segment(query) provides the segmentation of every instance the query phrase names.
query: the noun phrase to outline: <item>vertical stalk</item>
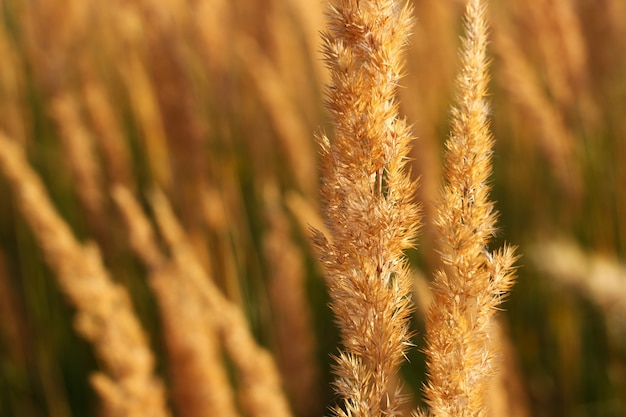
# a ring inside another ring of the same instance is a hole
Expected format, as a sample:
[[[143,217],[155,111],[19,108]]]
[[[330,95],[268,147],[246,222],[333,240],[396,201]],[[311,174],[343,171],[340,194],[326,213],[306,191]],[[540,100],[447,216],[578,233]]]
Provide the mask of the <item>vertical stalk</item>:
[[[332,308],[340,330],[343,348],[336,359],[336,390],[345,403],[334,410],[340,416],[390,416],[399,415],[396,376],[397,369],[409,344],[408,317],[411,311],[410,295],[411,284],[403,251],[411,247],[419,225],[418,208],[412,200],[417,185],[409,177],[406,167],[407,157],[412,137],[404,120],[399,118],[396,91],[403,64],[403,52],[411,26],[411,8],[394,0],[331,0],[329,6],[327,31],[324,35],[324,52],[332,80],[327,92],[327,106],[334,118],[335,135],[332,140],[323,134],[321,138],[322,199],[329,236],[317,231],[313,239],[319,248],[326,273]]]
[[[503,297],[513,283],[512,266],[516,259],[511,248],[506,247],[494,253],[488,251],[489,239],[495,232],[496,213],[493,203],[489,199],[492,148],[494,140],[489,130],[487,94],[488,74],[488,60],[486,55],[487,35],[487,24],[485,20],[485,7],[481,0],[468,0],[465,18],[465,36],[462,43],[461,58],[461,70],[457,78],[458,95],[456,105],[452,110],[452,132],[446,144],[443,191],[438,203],[436,226],[438,230],[443,268],[437,272],[433,286],[434,299],[427,316],[427,360],[429,379],[425,392],[432,414],[437,417],[452,416],[484,416],[488,413],[485,396],[496,367],[496,352],[491,337],[494,315]]]

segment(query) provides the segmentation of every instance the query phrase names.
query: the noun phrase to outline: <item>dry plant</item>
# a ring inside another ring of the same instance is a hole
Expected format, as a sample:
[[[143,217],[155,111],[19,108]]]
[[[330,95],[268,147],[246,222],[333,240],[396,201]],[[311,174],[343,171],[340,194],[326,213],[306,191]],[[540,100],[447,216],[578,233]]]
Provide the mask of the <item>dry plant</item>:
[[[400,400],[396,373],[410,344],[408,322],[411,311],[411,283],[404,251],[412,246],[419,224],[418,206],[412,201],[416,185],[409,177],[406,166],[411,138],[406,122],[399,117],[396,91],[402,70],[404,49],[411,26],[411,6],[393,0],[365,1],[336,0],[330,2],[328,13],[328,29],[324,36],[324,50],[332,81],[328,89],[327,106],[334,118],[335,136],[331,139],[324,135],[320,138],[322,183],[321,193],[329,236],[317,231],[314,236],[326,274],[334,314],[340,331],[343,349],[336,358],[335,373],[337,377],[335,387],[344,404],[333,411],[340,416],[392,416],[400,414]]]
[[[114,199],[121,211],[129,231],[129,239],[134,250],[150,271],[150,284],[157,299],[161,314],[161,321],[165,336],[165,342],[168,354],[174,404],[181,415],[192,417],[216,415],[231,417],[237,416],[233,392],[225,368],[212,311],[208,309],[191,281],[188,270],[178,262],[169,261],[157,245],[156,236],[148,219],[144,216],[143,211],[130,192],[122,186],[118,186],[112,191]]]
[[[486,54],[487,36],[487,24],[485,20],[485,6],[481,0],[468,0],[465,18],[465,32],[461,52],[461,70],[457,78],[458,98],[452,113],[452,132],[446,144],[445,167],[445,181],[441,197],[438,203],[436,225],[439,231],[441,256],[444,266],[437,272],[433,284],[433,300],[426,317],[426,350],[429,381],[424,389],[431,414],[438,417],[484,416],[488,414],[486,396],[497,365],[496,349],[492,340],[493,316],[513,282],[512,269],[515,257],[511,248],[507,247],[495,252],[489,252],[489,241],[495,230],[496,215],[493,203],[489,201],[489,176],[491,172],[491,154],[494,141],[489,130],[487,101],[488,63]]]
[[[295,416],[318,416],[321,410],[320,373],[317,364],[312,322],[312,314],[306,295],[306,274],[303,253],[294,243],[290,236],[291,230],[288,217],[280,205],[280,196],[277,187],[273,184],[268,184],[265,191],[266,209],[266,220],[269,230],[263,241],[263,248],[270,267],[268,287],[268,298],[272,305],[279,356],[278,360],[286,392],[292,400]]]
[[[524,55],[520,46],[506,29],[507,25],[501,22],[494,29],[494,49],[501,61],[501,69],[499,73],[503,87],[509,91],[515,104],[525,115],[525,120],[532,120],[532,126],[537,132],[538,139],[536,144],[549,162],[554,177],[558,179],[559,186],[576,200],[580,198],[582,190],[582,174],[578,165],[575,160],[575,139],[565,120],[561,111],[545,92],[538,76],[531,63]]]
[[[237,375],[238,392],[243,410],[252,417],[290,417],[291,413],[278,371],[272,356],[258,344],[251,333],[246,319],[241,309],[224,298],[203,269],[182,229],[163,194],[155,192],[152,197],[152,203],[159,228],[172,254],[174,262],[185,271],[185,277],[198,293],[204,306],[210,311],[225,350],[233,364]]]
[[[167,415],[167,401],[181,417],[222,416],[316,416],[329,404],[341,416],[407,416],[414,405],[401,397],[419,396],[423,369],[410,342],[421,344],[421,320],[427,315],[428,400],[433,415],[546,415],[594,409],[586,415],[622,415],[626,385],[621,340],[589,344],[579,318],[529,275],[513,300],[510,334],[519,347],[511,353],[506,339],[499,343],[495,312],[511,281],[512,249],[492,250],[496,214],[488,194],[493,180],[508,233],[517,241],[566,228],[596,250],[621,255],[626,245],[626,193],[618,192],[626,177],[624,51],[624,1],[493,0],[493,129],[499,139],[493,179],[491,173],[493,142],[487,120],[484,10],[479,1],[470,0],[454,120],[443,167],[441,146],[448,130],[448,109],[457,65],[456,50],[465,0],[329,0],[323,51],[316,47],[323,3],[294,0],[155,0],[92,2],[77,0],[0,0],[0,131],[12,140],[0,142],[0,246],[9,274],[0,274],[0,330],[9,343],[0,343],[0,413],[22,417],[92,415],[95,411]],[[622,268],[567,249],[542,246],[539,264],[548,275],[572,279],[570,283],[620,320]],[[91,342],[97,363],[66,325],[75,313],[78,333]],[[103,403],[94,405],[85,382],[96,367],[95,387]],[[331,118],[318,155],[311,131],[328,122]],[[521,361],[525,386],[517,391],[514,358]],[[428,277],[439,268],[432,293],[427,279],[415,279],[418,268]],[[412,297],[423,307],[435,298],[427,313],[413,314]],[[413,246],[419,222],[423,224],[418,251],[404,252]],[[165,391],[153,369],[165,369]],[[149,348],[140,321],[157,344]],[[325,112],[322,101],[321,83],[328,83]],[[412,149],[408,122],[419,139]],[[93,239],[98,245],[80,243],[74,235]],[[50,284],[44,260],[58,279]],[[570,334],[580,335],[582,341],[572,348]],[[601,327],[595,315],[584,322]],[[315,239],[301,239],[314,227]],[[111,209],[113,198],[123,215]],[[71,308],[59,308],[64,296]],[[419,189],[410,178],[420,177]]]
[[[103,415],[108,417],[119,416],[168,416],[162,383],[154,374],[154,358],[143,330],[134,312],[126,289],[112,281],[102,263],[96,244],[81,245],[76,239],[65,222],[54,209],[39,178],[28,164],[20,148],[0,131],[0,168],[11,183],[20,209],[38,240],[47,262],[56,274],[60,285],[68,300],[77,310],[75,325],[78,332],[92,343],[107,373],[99,372],[92,375],[91,381],[102,400]]]
[[[109,182],[123,184],[130,188],[134,188],[135,184],[132,175],[132,163],[130,151],[123,135],[119,120],[104,85],[95,77],[90,77],[89,72],[86,68],[82,88],[82,93],[89,121],[89,125],[94,134],[94,138],[102,156],[105,174]]]
[[[78,106],[78,102],[71,94],[62,94],[53,98],[50,103],[50,112],[60,133],[61,147],[71,169],[73,188],[77,191],[80,202],[91,230],[102,246],[104,231],[100,219],[104,218],[105,201],[102,190],[103,183],[101,170],[94,147],[93,139],[82,119]]]
[[[175,397],[180,412],[187,416],[210,415],[237,415],[232,398],[232,391],[220,357],[222,346],[232,362],[237,375],[237,388],[243,410],[250,417],[291,416],[289,406],[282,387],[278,371],[270,354],[257,344],[250,332],[245,318],[239,308],[224,298],[202,266],[163,194],[155,191],[152,196],[152,203],[160,232],[166,242],[172,258],[167,259],[153,242],[155,232],[128,191],[120,187],[114,190],[114,197],[124,216],[131,233],[133,248],[140,258],[152,272],[152,284],[159,300],[167,336],[175,387]],[[182,319],[186,325],[181,328]]]
[[[241,58],[249,72],[255,87],[259,90],[258,94],[273,124],[279,140],[279,144],[283,151],[287,155],[285,159],[289,162],[297,184],[302,193],[312,199],[318,188],[316,174],[315,160],[310,156],[314,154],[313,145],[309,139],[310,135],[308,129],[301,120],[301,116],[296,112],[295,106],[291,102],[277,71],[260,51],[259,47],[253,39],[244,39],[238,40],[237,47]]]

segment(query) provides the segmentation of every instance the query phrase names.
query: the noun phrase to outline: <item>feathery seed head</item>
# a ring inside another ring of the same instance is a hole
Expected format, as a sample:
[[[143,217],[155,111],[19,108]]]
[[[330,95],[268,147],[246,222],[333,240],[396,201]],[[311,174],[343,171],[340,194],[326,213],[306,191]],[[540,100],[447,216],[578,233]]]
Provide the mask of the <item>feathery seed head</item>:
[[[326,104],[334,118],[335,134],[333,139],[323,136],[319,139],[321,152],[322,194],[330,239],[317,232],[313,238],[321,253],[320,258],[325,267],[332,301],[331,307],[336,317],[345,350],[336,360],[337,390],[345,401],[345,410],[336,410],[337,415],[395,415],[398,401],[392,381],[407,348],[409,334],[407,322],[410,311],[410,282],[403,251],[411,247],[419,224],[417,205],[412,200],[416,185],[408,176],[406,166],[411,135],[405,122],[398,115],[396,91],[403,64],[402,54],[411,25],[411,8],[394,0],[332,0],[327,8],[328,29],[323,38],[326,63],[331,72],[331,83],[328,87]]]
[[[487,30],[485,7],[480,0],[469,0],[466,7],[465,36],[462,42],[461,62],[462,68],[457,78],[458,97],[456,106],[452,110],[451,134],[446,144],[445,167],[445,183],[438,203],[436,225],[441,237],[441,256],[444,266],[436,275],[434,282],[434,300],[427,315],[427,349],[429,381],[424,390],[434,416],[481,416],[487,414],[485,395],[489,379],[494,373],[495,349],[491,340],[492,322],[498,305],[513,283],[512,265],[517,260],[509,246],[492,254],[486,250],[491,236],[495,233],[496,214],[493,203],[489,201],[491,162],[493,139],[489,130],[487,101],[488,61],[486,56]]]

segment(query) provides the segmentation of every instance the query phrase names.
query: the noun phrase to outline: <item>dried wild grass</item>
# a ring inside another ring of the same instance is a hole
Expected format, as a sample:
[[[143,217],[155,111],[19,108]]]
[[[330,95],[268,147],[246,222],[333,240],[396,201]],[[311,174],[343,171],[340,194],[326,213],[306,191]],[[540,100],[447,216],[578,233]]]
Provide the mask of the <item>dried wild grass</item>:
[[[484,399],[488,409],[493,416],[505,416],[526,417],[531,415],[528,405],[528,396],[525,390],[524,384],[517,361],[516,353],[508,337],[505,321],[500,319],[493,321],[491,336],[493,342],[494,350],[498,351],[501,361],[500,366],[494,370],[488,389],[489,395]],[[426,316],[430,308],[432,308],[433,294],[427,280],[419,271],[414,272],[416,306],[420,316]]]
[[[156,184],[167,190],[171,190],[173,178],[171,160],[168,149],[164,119],[158,104],[154,85],[150,78],[144,63],[137,52],[129,54],[121,64],[123,80],[128,91],[132,91],[130,98],[133,112],[141,131],[143,141],[144,151],[147,154],[150,172]]]
[[[56,274],[61,288],[69,301],[77,309],[75,325],[78,332],[92,344],[106,372],[98,372],[92,375],[91,382],[101,398],[103,416],[168,416],[162,383],[154,374],[154,358],[145,334],[133,310],[128,293],[125,288],[112,281],[102,263],[97,246],[93,244],[82,245],[76,239],[65,222],[58,215],[45,192],[44,185],[27,163],[21,149],[0,131],[0,167],[11,184],[20,210],[29,224],[43,251],[47,262]]]
[[[224,348],[236,371],[239,398],[243,410],[252,417],[290,417],[291,414],[277,368],[271,355],[257,343],[249,329],[247,321],[240,308],[225,299],[203,269],[163,194],[155,193],[152,200],[156,219],[161,233],[168,245],[175,263],[185,270],[185,276],[195,288],[206,308],[210,309]]]
[[[261,52],[256,42],[252,39],[240,39],[237,45],[239,55],[248,71],[255,87],[259,91],[258,95],[268,114],[279,139],[278,144],[285,154],[285,158],[289,163],[290,172],[293,173],[297,185],[301,192],[312,200],[318,188],[315,163],[313,145],[309,139],[310,133],[302,118],[295,110],[295,106],[290,102],[290,98],[281,81],[278,71]]]
[[[538,136],[537,145],[549,163],[550,169],[562,189],[575,200],[579,200],[582,189],[582,176],[579,165],[575,163],[576,152],[574,136],[568,127],[560,110],[544,92],[536,73],[528,59],[524,57],[521,49],[515,42],[513,37],[502,28],[496,27],[494,31],[494,48],[501,61],[501,70],[499,74],[502,80],[501,84],[508,90],[513,98],[514,102],[525,115],[525,120],[533,120],[532,125]]]
[[[4,68],[0,75],[0,123],[8,134],[20,143],[25,143],[29,128],[25,122],[24,108],[25,100],[24,87],[25,83],[24,76],[20,70],[18,51],[13,43],[8,31],[5,27],[0,27],[0,56],[4,63]],[[6,17],[4,12],[0,10],[0,19],[5,19]]]
[[[458,96],[457,103],[452,112],[452,132],[446,144],[445,181],[441,197],[438,203],[438,215],[436,223],[441,241],[441,254],[444,267],[438,271],[433,284],[434,299],[426,316],[426,350],[429,381],[424,390],[432,415],[440,417],[449,416],[479,416],[488,414],[486,396],[497,365],[495,347],[492,340],[493,317],[499,304],[513,282],[512,265],[515,260],[512,249],[507,247],[495,252],[489,252],[489,241],[495,230],[496,212],[488,197],[493,139],[489,131],[487,95],[487,24],[485,20],[485,6],[481,0],[469,0],[466,7],[465,30],[461,54],[461,71],[457,78]]]
[[[336,390],[345,404],[333,410],[339,416],[367,416],[398,415],[401,401],[395,375],[409,344],[408,318],[411,312],[410,298],[411,284],[404,251],[412,246],[419,222],[417,206],[412,200],[416,185],[408,176],[406,165],[411,137],[405,121],[398,116],[398,107],[395,97],[403,63],[402,55],[411,25],[411,7],[392,0],[355,2],[346,0],[331,1],[328,11],[328,30],[324,35],[324,50],[332,81],[328,91],[327,106],[334,118],[335,137],[330,139],[324,135],[320,138],[322,179],[321,192],[329,237],[317,230],[314,240],[320,251],[331,299],[331,306],[340,329],[343,351],[335,358]]]
[[[292,402],[295,415],[316,417],[321,411],[320,373],[315,351],[316,341],[313,334],[312,317],[306,293],[306,273],[303,253],[292,241],[289,220],[280,203],[280,196],[276,186],[267,185],[265,193],[268,232],[263,241],[263,248],[270,267],[268,287],[268,297],[272,306],[279,356],[279,364],[286,391]]]
[[[218,338],[235,369],[237,391],[242,409],[248,415],[253,417],[278,416],[290,417],[291,413],[281,383],[278,371],[270,354],[259,346],[250,332],[246,319],[239,308],[224,298],[204,269],[163,194],[156,192],[152,195],[152,204],[160,233],[167,244],[170,254],[170,260],[166,261],[156,246],[150,243],[155,234],[128,192],[123,189],[115,189],[114,195],[130,227],[134,249],[145,264],[152,271],[155,291],[160,300],[166,330],[168,334],[170,353],[176,360],[172,362],[172,367],[177,367],[181,359],[185,359],[181,364],[186,369],[172,369],[178,386],[178,405],[181,412],[192,412],[197,415],[237,415],[231,399],[232,393],[219,356],[219,348],[216,344],[214,337]],[[190,324],[190,328],[180,326],[182,317]],[[182,297],[174,301],[172,292]]]
[[[187,276],[189,272],[178,263],[167,259],[156,243],[156,237],[149,221],[132,195],[126,188],[119,186],[112,191],[113,197],[121,211],[129,230],[131,246],[150,271],[150,283],[158,302],[168,355],[169,369],[172,381],[172,396],[176,407],[181,416],[196,417],[217,415],[229,417],[237,416],[234,395],[225,367],[217,335],[216,326],[212,317],[214,312],[207,309],[196,288]]]
[[[484,12],[478,1],[470,0],[457,104],[444,167],[440,157],[454,75],[463,1],[330,0],[323,52],[314,47],[323,15],[320,3],[297,0],[230,2],[223,0],[113,0],[109,2],[0,0],[0,130],[13,141],[0,140],[0,227],[0,241],[16,292],[1,292],[0,328],[14,344],[0,343],[0,402],[8,398],[8,415],[61,417],[93,413],[95,409],[83,386],[90,360],[74,360],[74,335],[46,313],[65,318],[73,312],[58,308],[33,249],[40,245],[71,306],[75,306],[79,333],[91,341],[102,371],[94,380],[106,414],[167,415],[164,391],[154,374],[153,355],[163,354],[169,400],[179,416],[315,416],[329,403],[338,416],[405,416],[414,405],[401,397],[418,396],[421,364],[411,363],[398,373],[404,355],[417,361],[410,349],[411,297],[423,306],[435,299],[428,312],[427,349],[430,378],[426,392],[433,415],[539,415],[543,414],[622,415],[625,383],[621,334],[606,343],[587,342],[586,325],[601,327],[600,315],[582,318],[553,300],[536,278],[525,279],[511,315],[511,336],[521,347],[510,353],[507,341],[499,342],[494,314],[509,285],[513,250],[492,250],[496,213],[488,195],[493,180],[510,233],[519,242],[539,229],[546,235],[563,227],[589,245],[620,256],[626,246],[626,193],[619,192],[626,178],[624,51],[624,0],[491,1],[495,63],[492,99],[499,154],[491,181],[493,142],[487,120]],[[570,249],[541,246],[537,266],[606,309],[608,332],[623,325],[622,267]],[[329,114],[333,121],[317,155],[311,133]],[[86,225],[80,233],[94,238],[102,254],[76,241],[67,224]],[[48,174],[38,186],[15,142],[27,149],[34,165]],[[331,327],[332,317],[315,261],[321,259],[338,328]],[[161,344],[151,352],[137,320],[142,319]],[[424,289],[428,280],[415,278],[417,264],[427,277],[438,268],[434,294]],[[418,223],[423,223],[418,252],[410,252],[412,273],[403,252],[412,247]],[[524,388],[515,389],[514,355],[524,366]],[[147,209],[134,200],[155,186],[164,192],[149,195]],[[339,329],[342,346],[337,358],[328,357]],[[335,367],[335,391],[325,386],[332,359]],[[125,227],[109,208],[111,196],[120,206]],[[403,112],[419,140],[412,150]],[[44,192],[48,191],[68,221],[57,216]],[[319,95],[321,82],[328,83],[325,114]],[[312,226],[317,230],[314,241],[299,240]],[[408,177],[409,166],[420,180],[419,189]],[[323,174],[320,183],[314,166],[319,155]],[[23,229],[22,217],[33,230],[34,241]],[[127,289],[112,283],[110,276],[120,277]],[[139,303],[133,313],[126,291]],[[435,203],[444,172],[443,196]],[[126,240],[142,265],[134,264]],[[159,317],[153,316],[152,293]],[[321,183],[323,202],[316,202]]]
[[[81,91],[89,125],[94,134],[94,138],[102,158],[105,173],[109,183],[122,184],[131,189],[135,189],[135,183],[132,173],[132,161],[129,149],[124,137],[119,117],[116,113],[104,85],[94,76],[90,76],[90,72],[85,70],[84,78]]]
[[[500,362],[496,374],[492,379],[489,391],[487,402],[490,413],[494,416],[525,417],[529,417],[532,415],[528,406],[528,396],[517,361],[515,350],[508,335],[504,320],[499,317],[495,324],[492,334],[493,342],[500,358]]]
[[[98,219],[103,217],[103,211],[105,202],[103,192],[103,178],[95,152],[93,138],[84,123],[77,100],[71,94],[67,93],[53,98],[50,104],[50,112],[60,132],[63,153],[67,158],[72,174],[72,178],[82,206],[89,220],[97,227],[95,223]]]

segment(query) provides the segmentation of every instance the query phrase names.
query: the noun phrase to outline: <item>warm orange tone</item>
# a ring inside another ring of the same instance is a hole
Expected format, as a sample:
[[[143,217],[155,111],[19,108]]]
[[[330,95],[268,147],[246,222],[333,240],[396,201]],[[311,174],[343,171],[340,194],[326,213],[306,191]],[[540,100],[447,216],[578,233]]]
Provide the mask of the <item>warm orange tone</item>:
[[[320,251],[332,302],[331,306],[340,329],[343,348],[336,359],[336,390],[345,402],[345,409],[334,409],[338,416],[392,416],[397,414],[400,400],[397,394],[396,375],[398,367],[409,345],[408,318],[411,311],[411,283],[403,251],[411,247],[419,224],[418,208],[413,201],[416,185],[407,174],[407,156],[412,137],[404,120],[399,117],[396,92],[403,65],[403,53],[411,25],[411,8],[394,0],[368,1],[337,0],[330,3],[328,15],[328,29],[324,36],[324,45],[327,64],[331,72],[332,83],[328,89],[327,106],[334,118],[335,131],[333,137],[322,136],[320,140],[322,181],[321,192],[329,237],[318,231],[314,238]]]
[[[512,266],[516,258],[510,246],[491,253],[488,246],[495,229],[496,212],[488,195],[490,188],[488,183],[491,172],[491,155],[494,140],[489,130],[487,94],[488,70],[486,51],[487,39],[487,25],[485,21],[485,7],[481,0],[470,0],[467,5],[461,59],[461,70],[457,78],[458,98],[452,113],[452,132],[446,144],[445,179],[442,195],[438,203],[436,224],[441,240],[441,256],[444,266],[438,272],[433,283],[433,300],[426,316],[427,328],[427,360],[429,379],[424,391],[434,417],[475,417],[488,415],[486,395],[497,366],[496,351],[492,339],[493,317],[513,282]]]

